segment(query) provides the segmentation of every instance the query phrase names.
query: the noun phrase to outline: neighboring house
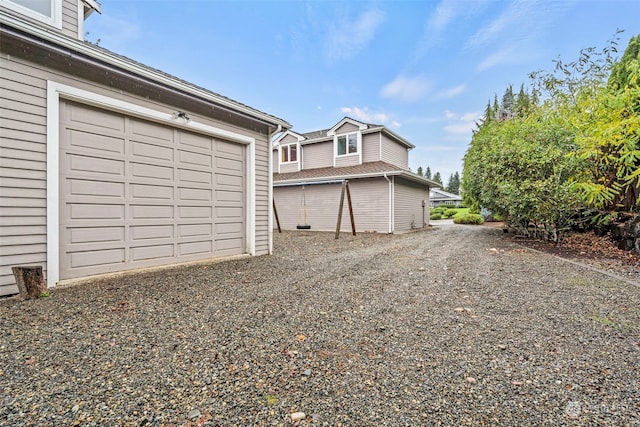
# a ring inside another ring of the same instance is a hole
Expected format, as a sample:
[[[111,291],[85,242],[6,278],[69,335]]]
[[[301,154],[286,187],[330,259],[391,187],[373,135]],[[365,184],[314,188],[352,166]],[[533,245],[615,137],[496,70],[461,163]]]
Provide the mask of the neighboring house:
[[[343,180],[348,180],[352,199],[356,230],[387,233],[399,232],[427,226],[429,219],[429,189],[438,184],[409,171],[408,162],[408,152],[415,146],[382,125],[368,124],[346,117],[329,129],[301,134],[289,130],[280,135],[274,142],[273,154],[274,174],[274,200],[282,229],[296,229],[298,225],[310,226],[312,230],[336,230]],[[345,198],[341,230],[351,230],[348,206]]]
[[[438,188],[432,188],[430,191],[430,201],[432,207],[436,207],[442,205],[446,205],[450,206],[459,207],[462,203],[462,197],[459,195],[447,192]]]
[[[0,295],[18,292],[10,267],[21,265],[43,265],[49,286],[66,279],[132,269],[243,254],[261,255],[271,253],[271,142],[274,134],[291,126],[285,121],[83,41],[83,20],[101,6],[93,0],[0,0],[0,274]]]

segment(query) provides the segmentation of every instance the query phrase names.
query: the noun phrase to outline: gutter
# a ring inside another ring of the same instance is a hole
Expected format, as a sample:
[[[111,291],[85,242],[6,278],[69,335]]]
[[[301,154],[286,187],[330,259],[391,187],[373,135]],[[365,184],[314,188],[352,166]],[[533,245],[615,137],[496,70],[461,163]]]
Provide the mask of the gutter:
[[[280,125],[284,128],[291,128],[290,124],[284,120],[259,111],[231,100],[227,98],[191,84],[162,72],[143,65],[125,57],[95,48],[88,44],[48,31],[41,29],[16,18],[0,13],[0,22],[5,28],[0,28],[3,32],[28,41],[44,48],[55,51],[65,56],[90,63],[111,72],[115,71],[148,84],[156,85],[167,91],[172,91],[183,96],[192,97],[200,102],[215,103],[217,108],[272,126]],[[31,38],[35,36],[41,40]]]
[[[268,217],[268,254],[273,255],[273,214],[274,216],[273,207],[273,161],[272,157],[273,139],[274,135],[281,132],[283,128],[279,123],[273,133],[268,132],[269,159],[268,160],[268,207],[267,211],[269,212]]]
[[[388,233],[391,234],[393,233],[393,220],[394,222],[393,215],[394,210],[393,207],[393,199],[392,195],[393,189],[393,185],[392,180],[388,178],[386,173],[382,176],[388,181],[389,185],[389,197],[388,203],[389,207],[389,211],[388,215],[389,219],[388,229]]]
[[[301,182],[282,183],[278,183],[272,184],[272,187],[277,188],[285,187],[308,186],[314,185],[337,184],[341,184],[348,180],[346,178],[341,180],[327,180],[321,181],[305,182]]]

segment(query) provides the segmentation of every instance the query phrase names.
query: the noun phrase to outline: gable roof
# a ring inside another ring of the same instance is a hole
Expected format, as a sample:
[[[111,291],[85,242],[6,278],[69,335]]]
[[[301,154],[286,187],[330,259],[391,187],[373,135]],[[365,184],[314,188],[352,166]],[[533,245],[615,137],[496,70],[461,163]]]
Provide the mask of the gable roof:
[[[389,129],[383,125],[378,124],[364,123],[346,116],[331,128],[311,131],[309,132],[300,133],[290,132],[298,136],[302,136],[304,140],[299,140],[302,146],[304,145],[333,140],[333,132],[345,123],[351,123],[357,126],[359,126],[363,135],[372,133],[381,132],[410,150],[416,147],[408,141]],[[283,137],[281,136],[275,141],[278,141]]]
[[[156,69],[91,43],[74,39],[63,34],[43,29],[15,16],[0,13],[0,37],[5,43],[5,37],[18,40],[63,54],[70,58],[87,61],[98,66],[107,66],[143,79],[149,82],[203,101],[214,104],[219,108],[275,127],[280,126],[284,129],[288,129],[292,126],[283,119],[261,111]]]
[[[440,185],[435,182],[427,179],[409,171],[401,169],[394,165],[381,161],[364,163],[359,165],[342,167],[329,167],[309,169],[304,169],[297,172],[285,173],[273,173],[273,182],[274,186],[292,184],[300,184],[320,181],[339,180],[361,178],[392,176],[400,176],[411,181],[424,185],[431,188]]]
[[[449,200],[457,200],[461,201],[462,200],[462,196],[448,192],[445,191],[439,188],[431,188],[430,191],[431,195],[430,198],[432,201]]]

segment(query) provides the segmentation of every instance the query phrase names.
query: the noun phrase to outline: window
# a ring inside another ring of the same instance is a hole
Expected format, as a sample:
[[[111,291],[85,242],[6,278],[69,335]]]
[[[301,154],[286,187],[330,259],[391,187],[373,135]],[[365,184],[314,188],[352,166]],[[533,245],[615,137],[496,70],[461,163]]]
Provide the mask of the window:
[[[59,28],[61,27],[61,0],[0,0],[0,4],[18,12],[33,18],[55,26]]]
[[[345,135],[341,135],[337,137],[337,155],[357,154],[358,150],[357,133],[352,133]]]
[[[289,145],[285,145],[281,146],[281,161],[282,163],[291,162],[297,162],[297,144],[287,144]]]

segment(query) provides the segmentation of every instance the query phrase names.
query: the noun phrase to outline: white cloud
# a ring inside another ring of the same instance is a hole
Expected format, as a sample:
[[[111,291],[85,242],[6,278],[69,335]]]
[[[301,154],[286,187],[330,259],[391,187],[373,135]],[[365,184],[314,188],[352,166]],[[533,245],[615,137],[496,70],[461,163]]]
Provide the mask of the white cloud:
[[[523,56],[517,53],[516,49],[513,47],[507,47],[493,53],[484,59],[477,67],[478,71],[484,71],[499,65],[510,64],[518,63],[523,60]]]
[[[383,124],[388,123],[390,119],[388,115],[384,113],[373,113],[368,110],[368,108],[350,107],[342,107],[341,112],[352,118],[356,119],[361,120],[368,123],[374,123]],[[398,123],[396,127],[400,127],[399,123],[394,121],[393,123]]]
[[[436,99],[449,99],[454,97],[464,92],[466,88],[466,85],[462,84],[449,89],[448,89],[438,92],[435,96]]]
[[[393,99],[405,102],[412,102],[420,100],[429,93],[431,84],[425,77],[418,75],[420,76],[411,77],[399,76],[389,83],[384,86],[381,91],[381,96],[385,98]]]
[[[329,32],[325,42],[325,54],[330,62],[349,59],[365,48],[374,37],[377,30],[384,21],[385,17],[384,13],[377,9],[371,9],[361,14],[358,18],[354,19],[347,17],[338,20],[329,26]]]
[[[465,139],[469,140],[473,130],[476,126],[476,122],[481,118],[481,114],[478,112],[467,112],[462,114],[458,114],[448,110],[443,111],[447,123],[443,128],[446,135],[444,140],[453,140],[457,141]]]

